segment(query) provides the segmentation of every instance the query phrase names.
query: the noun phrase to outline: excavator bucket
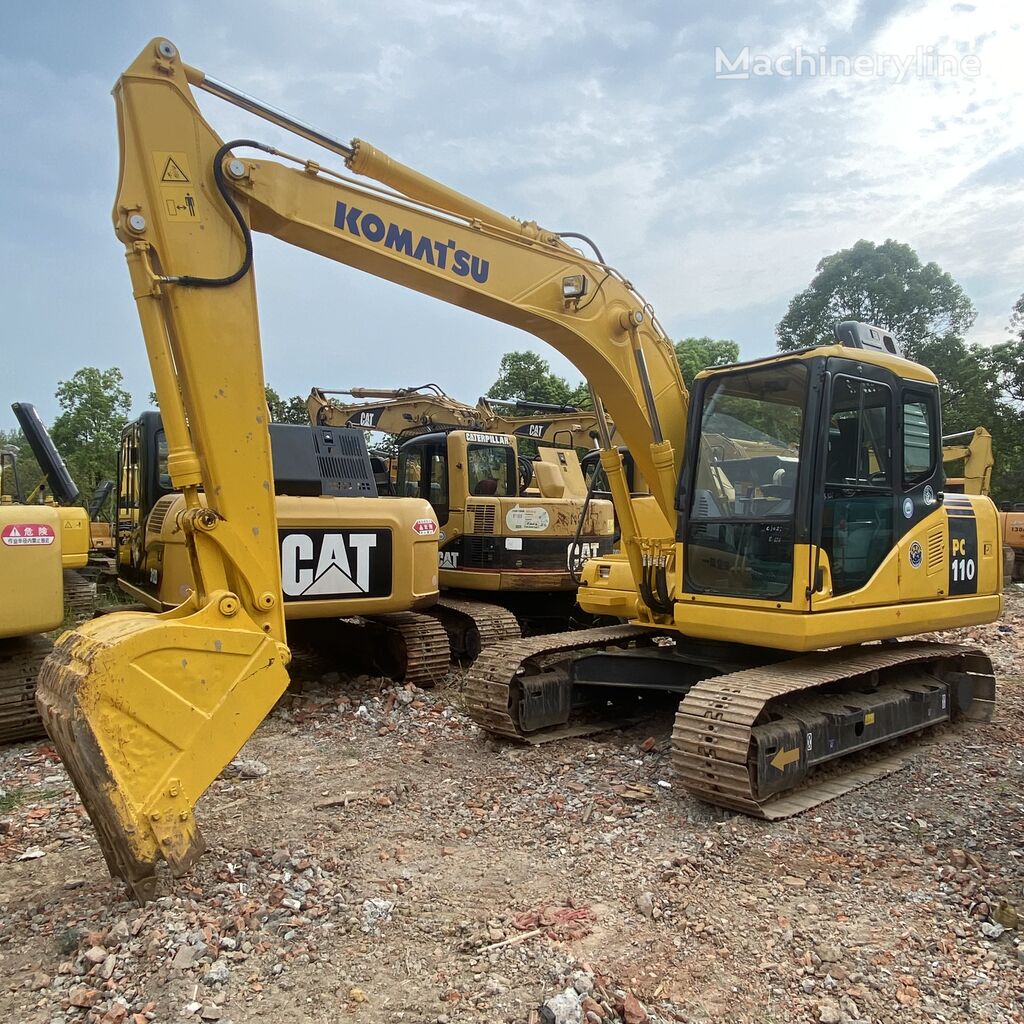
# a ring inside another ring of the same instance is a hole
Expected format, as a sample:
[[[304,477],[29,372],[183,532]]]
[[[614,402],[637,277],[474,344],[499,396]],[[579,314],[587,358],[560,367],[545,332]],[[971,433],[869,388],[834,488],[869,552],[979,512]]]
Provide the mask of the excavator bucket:
[[[223,767],[232,759],[287,687],[288,648],[267,636],[240,611],[227,617],[213,604],[183,616],[179,610],[165,614],[118,613],[98,618],[62,635],[41,670],[36,701],[44,723],[90,815],[111,874],[124,880],[140,903],[154,897],[157,882],[156,865],[163,858],[176,876],[185,873],[205,848],[194,817],[194,805]]]

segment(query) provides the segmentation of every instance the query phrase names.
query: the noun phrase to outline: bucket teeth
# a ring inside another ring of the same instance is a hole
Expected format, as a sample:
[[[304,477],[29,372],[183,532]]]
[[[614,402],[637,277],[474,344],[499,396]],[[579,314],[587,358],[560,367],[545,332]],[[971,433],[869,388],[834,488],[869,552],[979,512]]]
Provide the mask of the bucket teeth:
[[[141,903],[155,896],[158,861],[165,860],[175,876],[186,872],[206,848],[192,812],[196,801],[260,723],[287,685],[287,651],[245,620],[225,626],[224,620],[205,609],[186,618],[130,613],[108,615],[62,635],[41,669],[36,700],[42,719],[90,816],[111,874],[124,880]]]

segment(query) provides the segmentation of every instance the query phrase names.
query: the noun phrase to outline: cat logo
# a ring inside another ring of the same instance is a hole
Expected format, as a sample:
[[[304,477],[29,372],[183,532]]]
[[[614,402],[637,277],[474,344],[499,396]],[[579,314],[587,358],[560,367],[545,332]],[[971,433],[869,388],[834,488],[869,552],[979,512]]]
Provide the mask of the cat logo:
[[[584,563],[591,558],[596,558],[599,554],[599,542],[582,542],[569,544],[567,551],[567,567],[570,572],[580,572]]]
[[[301,531],[279,530],[281,550],[282,588],[286,599],[291,601],[337,599],[387,596],[391,592],[392,534],[387,530],[348,530],[334,531],[310,529]]]
[[[350,427],[357,428],[371,429],[375,427],[381,416],[383,410],[377,409],[375,410],[361,411],[350,416],[346,425]]]
[[[458,569],[458,564],[459,552],[454,550],[449,551],[443,551],[439,553],[439,568],[444,569]]]

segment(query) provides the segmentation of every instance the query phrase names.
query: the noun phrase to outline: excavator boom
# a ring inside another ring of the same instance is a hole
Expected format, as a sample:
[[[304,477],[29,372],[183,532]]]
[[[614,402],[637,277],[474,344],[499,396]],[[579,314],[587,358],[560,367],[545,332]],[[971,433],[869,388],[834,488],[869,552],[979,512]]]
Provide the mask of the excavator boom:
[[[542,443],[592,449],[599,434],[596,413],[572,407],[498,400],[481,397],[474,407],[450,397],[436,385],[426,385],[416,388],[380,389],[357,387],[344,391],[313,388],[306,403],[312,423],[375,430],[403,437],[431,430],[462,429],[490,432]],[[330,395],[341,395],[363,400],[355,403],[342,402]]]

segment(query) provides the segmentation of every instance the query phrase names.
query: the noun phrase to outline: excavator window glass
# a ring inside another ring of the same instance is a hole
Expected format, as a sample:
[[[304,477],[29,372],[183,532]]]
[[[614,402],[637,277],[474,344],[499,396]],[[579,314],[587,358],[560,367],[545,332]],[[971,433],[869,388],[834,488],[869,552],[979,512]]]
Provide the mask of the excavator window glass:
[[[157,465],[158,478],[160,487],[168,491],[172,490],[173,488],[168,468],[168,444],[165,433],[161,428],[156,435]]]
[[[833,595],[844,594],[865,586],[894,545],[894,510],[891,432],[892,392],[886,384],[838,374],[833,381],[827,443],[822,544],[831,566]]]
[[[469,444],[467,450],[468,473],[470,495],[478,496],[513,497],[517,495],[517,463],[515,450],[508,445]]]
[[[912,392],[904,394],[903,407],[903,438],[904,486],[908,488],[930,477],[934,473],[938,447],[938,433],[934,403],[930,398],[921,394]]]
[[[396,487],[398,496],[423,498],[430,503],[440,524],[446,523],[449,517],[449,494],[446,450],[444,444],[407,444],[401,448],[399,454]]]
[[[724,373],[709,381],[703,395],[699,452],[688,523],[686,567],[688,587],[704,592],[763,598],[783,596],[792,586],[795,502],[808,383],[808,369],[798,362]]]
[[[122,432],[119,459],[119,472],[118,505],[121,510],[128,512],[139,507],[138,480],[138,423],[132,423]]]

